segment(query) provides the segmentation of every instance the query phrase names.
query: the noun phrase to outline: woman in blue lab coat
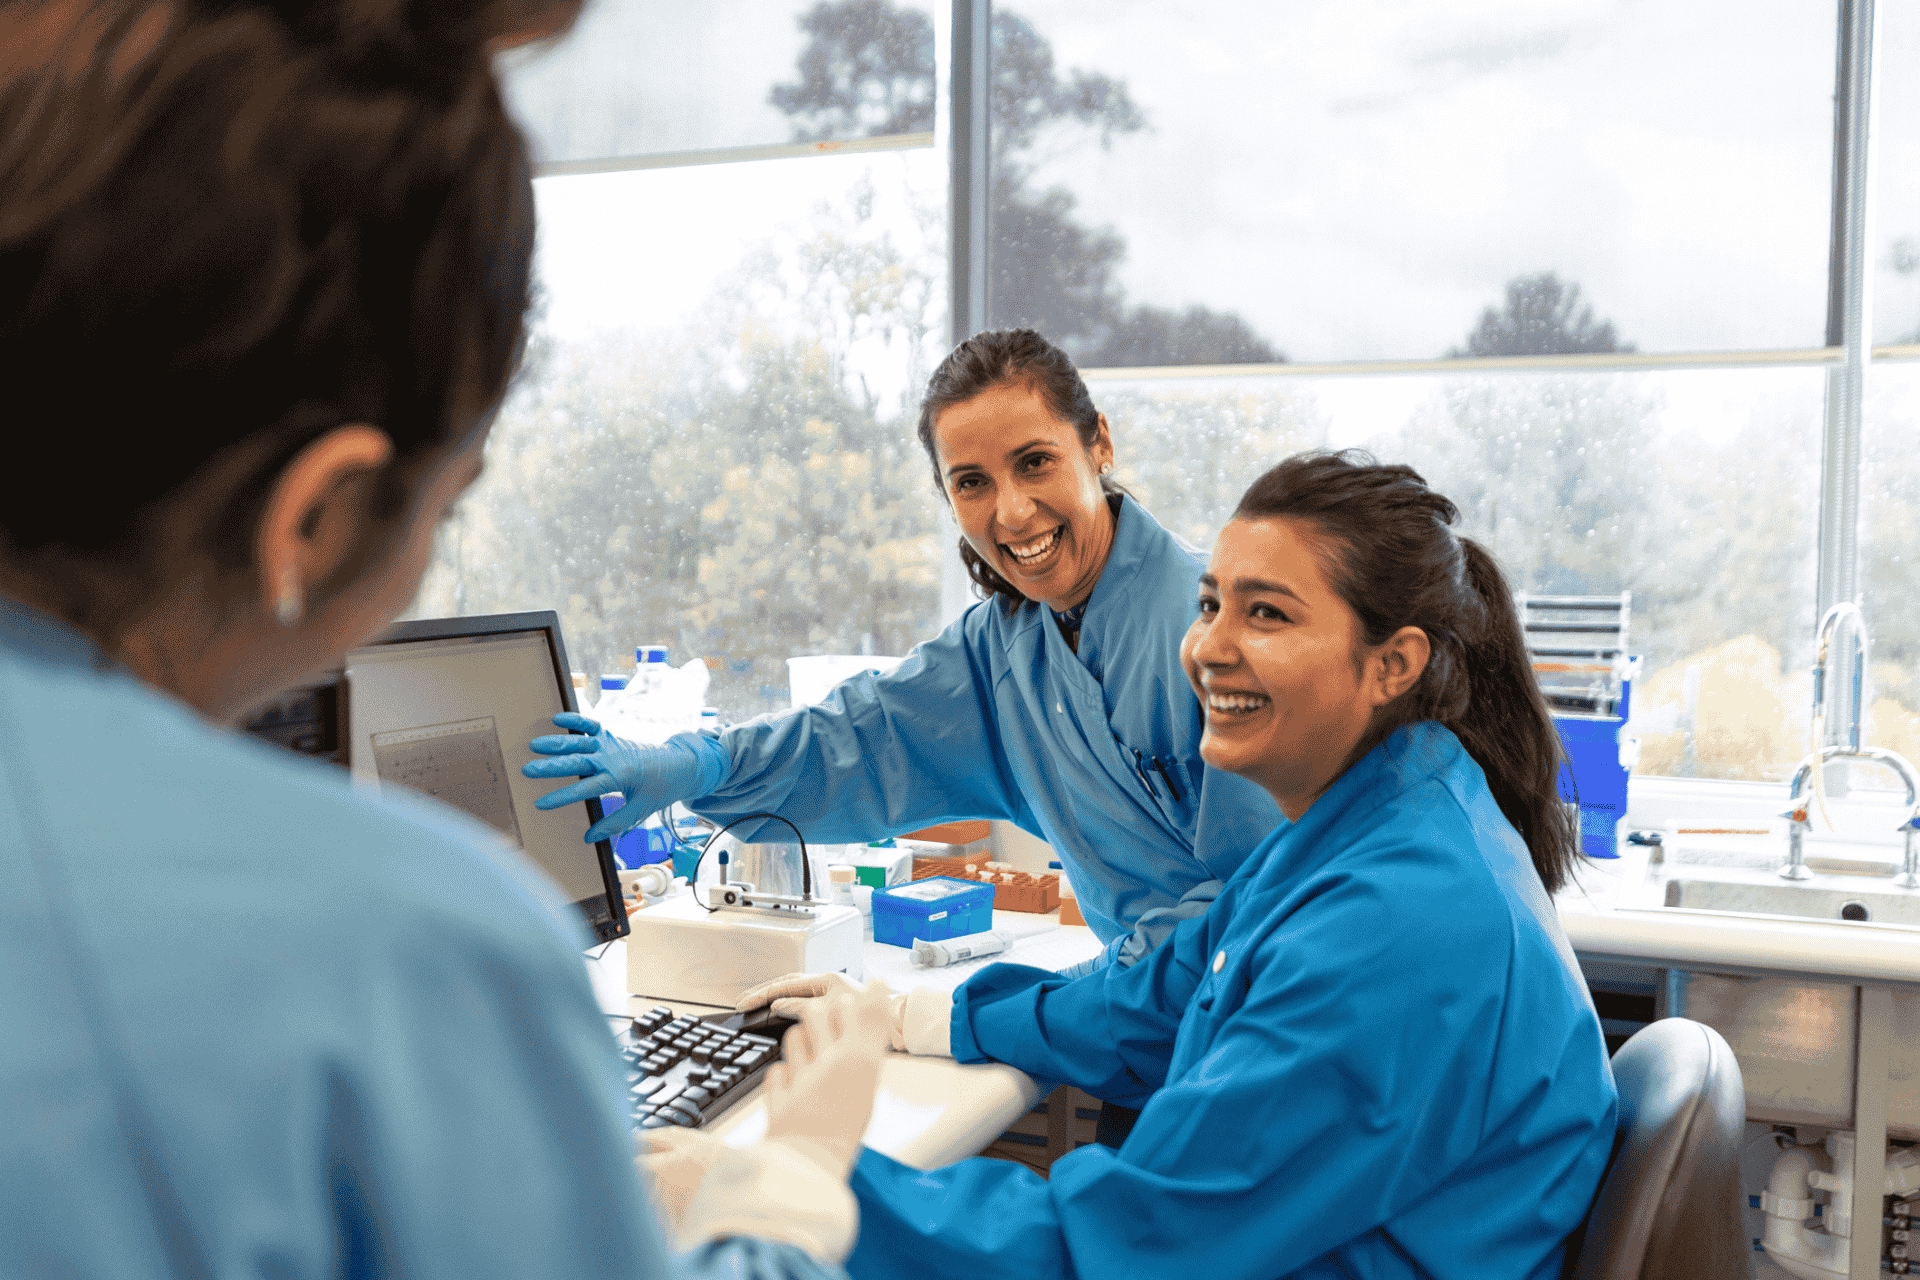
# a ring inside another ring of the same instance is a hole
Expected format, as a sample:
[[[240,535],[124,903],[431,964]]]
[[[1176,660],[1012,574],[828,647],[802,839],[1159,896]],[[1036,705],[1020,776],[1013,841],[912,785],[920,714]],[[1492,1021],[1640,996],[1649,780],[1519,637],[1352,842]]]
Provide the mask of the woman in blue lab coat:
[[[1410,470],[1352,454],[1291,458],[1253,484],[1217,543],[1185,650],[1186,671],[1206,707],[1205,760],[1267,788],[1291,820],[1249,857],[1211,906],[1140,963],[1073,980],[1018,965],[991,966],[950,997],[918,989],[906,999],[901,1035],[912,1050],[1001,1063],[1145,1107],[1123,1147],[1084,1147],[1055,1162],[1046,1181],[1019,1165],[980,1158],[927,1174],[867,1151],[855,1173],[863,1227],[849,1270],[857,1277],[1093,1276],[1541,1278],[1558,1276],[1565,1239],[1583,1218],[1610,1156],[1615,1097],[1600,1029],[1550,899],[1574,865],[1577,835],[1557,792],[1558,741],[1529,669],[1512,599],[1491,556],[1449,528],[1457,512]],[[794,977],[744,1000],[790,1009],[835,983]]]
[[[635,1167],[622,1066],[580,958],[586,932],[554,884],[485,826],[437,803],[356,794],[345,773],[220,727],[372,635],[415,596],[439,519],[480,469],[482,442],[522,345],[534,213],[526,153],[497,96],[489,53],[515,37],[565,24],[576,6],[544,0],[180,4],[169,0],[0,5],[0,378],[17,459],[0,472],[0,1271],[3,1276],[828,1277],[852,1240],[853,1204],[845,1185],[887,1041],[884,1014],[826,1021],[793,1047],[791,1077],[773,1082],[769,1139],[743,1151],[684,1148],[680,1158],[713,1167],[680,1216],[673,1257]],[[26,440],[68,441],[26,465]]]
[[[658,748],[624,743],[585,717],[562,716],[556,722],[588,734],[536,738],[529,776],[586,778],[542,798],[548,808],[620,789],[629,801],[587,834],[599,840],[678,800],[717,823],[765,810],[796,824],[808,840],[848,843],[964,818],[1004,819],[1049,842],[1065,864],[1087,922],[1124,964],[1146,951],[1183,916],[1197,913],[1282,816],[1259,787],[1206,765],[1198,753],[1203,720],[1178,658],[1203,560],[1108,479],[1114,452],[1107,424],[1067,356],[1033,331],[977,334],[950,353],[930,380],[918,432],[962,533],[961,556],[985,598],[886,676],[851,678],[820,706],[735,726],[717,736],[685,734]],[[764,823],[744,822],[735,831],[749,840]]]

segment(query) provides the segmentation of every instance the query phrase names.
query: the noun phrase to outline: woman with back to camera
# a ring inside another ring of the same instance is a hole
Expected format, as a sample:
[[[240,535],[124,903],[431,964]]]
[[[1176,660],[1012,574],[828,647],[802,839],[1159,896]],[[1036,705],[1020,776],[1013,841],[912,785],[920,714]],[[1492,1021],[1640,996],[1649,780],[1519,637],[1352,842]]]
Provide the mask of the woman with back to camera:
[[[752,1148],[700,1152],[713,1171],[680,1216],[684,1258],[669,1257],[635,1166],[621,1064],[580,960],[586,933],[553,884],[485,826],[431,800],[355,795],[345,774],[219,727],[373,635],[415,596],[438,520],[480,470],[483,440],[522,344],[533,232],[529,165],[491,79],[491,49],[566,24],[575,7],[546,0],[292,3],[54,0],[0,4],[0,376],[18,453],[31,435],[56,449],[0,472],[0,1162],[0,1276],[826,1277],[852,1241],[853,1205],[845,1186],[887,1039],[877,992],[789,1037],[790,1067],[770,1082],[769,1138]]]
[[[820,706],[734,727],[717,736],[682,734],[660,748],[625,743],[586,717],[560,716],[555,722],[588,735],[536,738],[529,776],[586,778],[542,798],[549,808],[620,789],[629,801],[587,834],[602,839],[676,800],[717,823],[768,810],[796,824],[809,840],[845,843],[963,818],[1003,818],[1048,841],[1065,863],[1087,921],[1121,963],[1130,963],[1205,902],[1282,816],[1260,788],[1206,766],[1199,753],[1202,717],[1180,667],[1179,644],[1191,619],[1202,559],[1108,480],[1115,453],[1108,426],[1068,358],[1034,331],[1020,330],[977,334],[950,353],[931,377],[918,428],[938,487],[963,532],[961,555],[985,599],[887,676],[851,678]],[[1103,1138],[1117,1140],[1131,1112],[1103,1112]],[[761,824],[748,821],[735,832],[750,841]]]
[[[1219,1280],[1304,1276],[1541,1278],[1558,1276],[1565,1239],[1585,1216],[1613,1146],[1615,1096],[1601,1032],[1551,900],[1576,864],[1576,830],[1557,793],[1559,742],[1533,677],[1509,589],[1487,551],[1451,530],[1456,508],[1407,467],[1374,465],[1363,453],[1291,457],[1253,484],[1217,541],[1184,652],[1187,672],[1206,709],[1205,760],[1266,787],[1290,820],[1249,857],[1210,907],[1140,963],[1074,980],[1010,964],[974,974],[919,1042],[967,1062],[999,1061],[1112,1098],[1151,1098],[1119,1151],[1086,1146],[1054,1162],[1048,1181],[1019,1166],[981,1158],[925,1174],[868,1151],[854,1172],[863,1228],[848,1270],[857,1277],[1194,1275]],[[742,1003],[803,1008],[818,979],[774,983]]]

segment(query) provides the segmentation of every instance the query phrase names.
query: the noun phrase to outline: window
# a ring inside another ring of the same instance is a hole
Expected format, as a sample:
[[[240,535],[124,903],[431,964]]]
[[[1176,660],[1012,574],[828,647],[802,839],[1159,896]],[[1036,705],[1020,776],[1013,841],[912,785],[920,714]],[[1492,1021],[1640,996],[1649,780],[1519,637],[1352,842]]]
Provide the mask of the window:
[[[508,94],[539,149],[541,311],[526,375],[495,429],[488,473],[444,535],[423,612],[558,606],[583,670],[624,670],[633,644],[658,640],[717,662],[714,699],[731,719],[784,704],[786,656],[839,651],[903,652],[951,614],[953,555],[912,429],[920,385],[948,344],[948,311],[1037,326],[1075,355],[1114,426],[1121,477],[1172,529],[1205,544],[1261,466],[1309,444],[1362,445],[1423,470],[1526,591],[1634,593],[1632,648],[1646,660],[1634,703],[1642,772],[1778,783],[1808,746],[1809,658],[1821,602],[1853,590],[1855,560],[1821,532],[1863,451],[1859,586],[1876,638],[1874,740],[1920,752],[1920,689],[1907,686],[1914,514],[1920,356],[1920,98],[1904,68],[1920,28],[1913,6],[1885,7],[1875,44],[1851,5],[1685,2],[1210,5],[1001,0],[977,27],[972,0],[738,0],[701,7],[605,0],[560,47],[511,54]],[[945,84],[949,33],[988,68],[987,139],[950,154],[943,113],[972,108],[970,83]],[[988,168],[985,283],[965,271],[982,246],[949,247],[949,220],[982,158]],[[1872,65],[1880,99],[1869,153],[1850,124]],[[1851,217],[1845,173],[1874,164],[1872,219]],[[1865,428],[1834,390],[1866,364]],[[1873,280],[1872,314],[1848,284],[1850,263]],[[1863,314],[1878,357],[1845,322]]]
[[[944,163],[930,144],[933,26],[927,14],[908,7],[742,3],[689,7],[607,1],[559,48],[527,56],[509,73],[519,110],[554,108],[531,126],[546,153],[595,163],[548,162],[536,182],[538,299],[524,371],[489,436],[486,472],[444,528],[415,612],[432,615],[557,608],[574,666],[592,675],[630,671],[636,644],[668,643],[675,663],[702,656],[713,671],[708,699],[731,721],[788,704],[787,657],[807,653],[901,653],[939,628],[942,540],[930,469],[913,434],[919,391],[945,347]],[[906,66],[901,111],[875,113],[882,93],[832,94],[836,59]],[[767,143],[805,143],[822,136],[867,138],[874,146],[848,154],[798,146],[667,158],[640,152]],[[913,132],[873,136],[906,120]],[[600,161],[635,152],[634,165]]]
[[[564,168],[591,169],[645,157],[659,164],[698,162],[717,150],[762,147],[807,150],[800,144],[929,141],[934,119],[934,28],[929,9],[911,4],[815,3],[811,0],[727,0],[693,5],[654,0],[597,0],[562,42],[508,53],[501,66],[508,102],[530,134],[537,156],[550,173]]]
[[[993,7],[991,323],[1030,323],[1061,338],[1083,364],[1098,366],[1428,359],[1449,355],[1520,354],[1473,330],[1475,317],[1519,286],[1545,311],[1564,301],[1570,319],[1528,350],[1677,352],[1816,348],[1824,344],[1835,32],[1831,5],[1737,0],[1554,4],[1308,0],[1292,3],[1169,4],[1155,0],[1008,0]],[[1588,302],[1606,322],[1576,323]]]
[[[1861,604],[1869,623],[1872,651],[1866,696],[1869,702],[1866,740],[1920,762],[1920,363],[1876,363],[1868,383],[1863,440],[1860,558]],[[1885,786],[1888,780],[1863,778],[1863,785]]]
[[[1814,586],[1819,427],[1825,378],[1819,368],[1458,374],[1380,377],[1262,377],[1137,380],[1116,373],[1098,377],[1094,396],[1113,424],[1119,477],[1171,527],[1196,543],[1208,543],[1254,474],[1297,448],[1360,446],[1413,466],[1461,507],[1461,530],[1490,548],[1517,585],[1547,594],[1608,594],[1633,590],[1630,649],[1645,660],[1632,708],[1645,772],[1699,777],[1785,780],[1808,747],[1810,631],[1804,612]]]

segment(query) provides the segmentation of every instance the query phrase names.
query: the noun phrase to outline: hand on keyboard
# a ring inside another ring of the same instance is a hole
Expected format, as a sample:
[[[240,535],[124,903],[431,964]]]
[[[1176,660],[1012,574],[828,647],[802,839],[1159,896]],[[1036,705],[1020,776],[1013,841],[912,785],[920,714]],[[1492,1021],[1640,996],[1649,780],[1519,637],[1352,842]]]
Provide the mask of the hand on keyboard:
[[[863,988],[839,973],[809,974],[795,972],[752,988],[740,997],[735,1008],[744,1012],[766,1007],[773,1015],[796,1021],[804,1021],[807,1010],[832,997],[855,997],[863,993]],[[902,1026],[904,997],[892,997],[888,1003],[890,1047],[895,1050],[906,1050]]]
[[[842,987],[799,1002],[800,1021],[786,1034],[782,1060],[767,1069],[768,1140],[784,1142],[835,1176],[845,1178],[857,1158],[872,1109],[881,1064],[891,1045],[894,1022],[891,994],[885,984],[874,980],[861,989],[841,978]]]
[[[675,1014],[663,1005],[635,1019],[624,1043],[633,1118],[638,1128],[655,1129],[668,1125],[692,1129],[713,1118],[753,1091],[769,1063],[779,1056],[779,1037],[789,1024],[781,1018],[761,1022],[735,1013],[713,1022]]]

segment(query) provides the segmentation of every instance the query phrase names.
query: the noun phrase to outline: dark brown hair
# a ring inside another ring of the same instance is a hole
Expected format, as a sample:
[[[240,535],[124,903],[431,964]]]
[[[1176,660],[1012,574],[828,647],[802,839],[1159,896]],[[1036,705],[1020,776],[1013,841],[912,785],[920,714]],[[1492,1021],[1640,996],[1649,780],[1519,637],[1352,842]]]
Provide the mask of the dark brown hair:
[[[1091,450],[1099,437],[1100,415],[1082,378],[1066,354],[1032,329],[977,333],[952,350],[931,376],[919,416],[918,436],[932,465],[935,487],[944,499],[947,495],[936,448],[935,423],[941,413],[1000,385],[1023,384],[1038,392],[1056,418],[1074,428],[1084,448]],[[1012,609],[1028,599],[993,569],[962,536],[958,547],[961,558],[982,599],[999,597]],[[1126,492],[1118,483],[1103,475],[1100,479],[1103,492],[1113,496]]]
[[[374,514],[389,521],[410,502],[423,460],[472,437],[504,395],[523,345],[534,217],[526,146],[504,112],[491,71],[490,47],[531,31],[562,28],[578,5],[542,0],[279,0],[21,0],[0,11],[0,372],[17,460],[0,475],[0,554],[38,582],[81,570],[142,591],[175,570],[154,562],[160,515],[178,516],[189,481],[244,455],[247,470],[195,518],[196,542],[221,570],[245,569],[260,508],[277,472],[313,439],[347,422],[369,422],[390,436],[396,453],[373,487]],[[21,459],[30,441],[65,441],[72,466],[50,470]]]
[[[1526,842],[1539,877],[1550,894],[1565,886],[1578,857],[1578,828],[1558,790],[1563,749],[1530,664],[1513,597],[1495,560],[1480,544],[1453,531],[1458,509],[1408,466],[1379,464],[1365,451],[1299,453],[1271,469],[1250,486],[1235,512],[1235,519],[1288,518],[1306,522],[1323,547],[1323,568],[1334,588],[1359,619],[1365,645],[1379,645],[1404,626],[1418,627],[1428,635],[1432,655],[1418,683],[1389,706],[1362,750],[1401,724],[1433,719],[1452,731],[1483,771],[1499,808]]]

